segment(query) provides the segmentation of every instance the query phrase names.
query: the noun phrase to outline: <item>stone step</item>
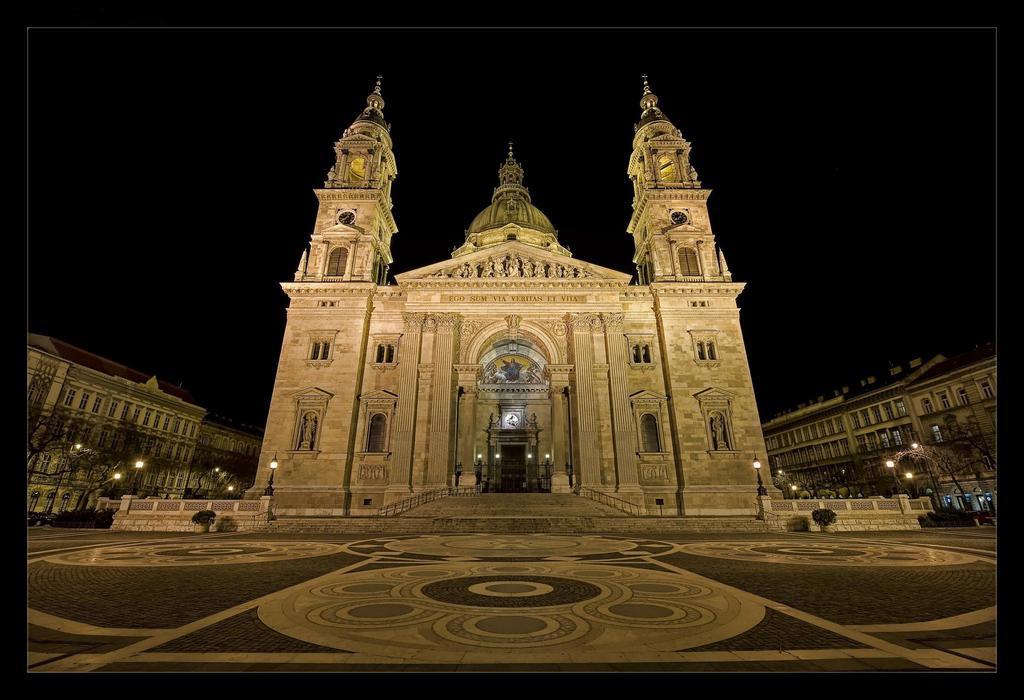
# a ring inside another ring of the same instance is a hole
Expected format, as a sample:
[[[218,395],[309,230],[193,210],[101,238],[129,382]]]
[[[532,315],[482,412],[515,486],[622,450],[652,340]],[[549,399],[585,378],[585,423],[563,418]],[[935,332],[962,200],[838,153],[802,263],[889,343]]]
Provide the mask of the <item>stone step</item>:
[[[381,535],[459,533],[554,533],[560,534],[609,533],[656,535],[670,535],[676,533],[698,533],[759,532],[774,531],[772,525],[751,517],[527,517],[492,517],[427,518],[415,517],[385,517],[316,518],[286,517],[271,521],[262,530],[269,533],[319,533]]]
[[[570,494],[481,494],[477,496],[448,497],[429,502],[404,512],[401,517],[438,517],[451,518],[472,517],[476,518],[495,517],[508,518],[559,517],[623,517],[625,513],[590,499]]]

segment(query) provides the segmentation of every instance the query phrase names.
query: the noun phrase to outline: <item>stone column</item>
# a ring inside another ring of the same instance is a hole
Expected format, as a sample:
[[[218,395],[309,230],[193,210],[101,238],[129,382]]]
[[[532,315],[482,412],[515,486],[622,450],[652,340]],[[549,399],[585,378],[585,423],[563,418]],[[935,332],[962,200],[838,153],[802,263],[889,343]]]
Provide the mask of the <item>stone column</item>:
[[[576,394],[574,427],[578,439],[574,441],[578,457],[574,464],[575,483],[593,487],[600,485],[600,461],[598,423],[593,374],[594,355],[593,334],[602,324],[599,315],[591,313],[576,313],[567,315],[567,321],[571,329],[571,341],[570,345],[571,357],[575,366]]]
[[[430,430],[429,453],[425,483],[427,489],[442,488],[448,485],[450,475],[454,469],[454,456],[452,450],[454,439],[452,421],[456,395],[453,389],[453,365],[454,349],[461,318],[457,313],[431,314],[436,324],[433,349],[434,383],[430,416]]]
[[[474,449],[474,440],[476,433],[477,378],[479,373],[480,365],[458,364],[453,367],[458,376],[458,386],[463,388],[464,392],[461,402],[459,420],[458,454],[455,458],[461,462],[463,470],[460,485],[467,486],[475,483],[473,478],[475,470],[476,456]]]
[[[395,430],[392,438],[394,447],[394,459],[385,501],[389,503],[399,500],[411,491],[411,467],[415,432],[418,373],[423,317],[423,313],[405,313],[403,316],[405,332],[400,341],[399,362],[399,396],[395,416]]]
[[[568,384],[569,374],[572,369],[572,365],[549,365],[545,368],[548,374],[550,390],[551,422],[551,437],[550,444],[552,465],[551,486],[552,493],[566,493],[570,491],[568,479],[565,469],[568,458],[568,443],[566,419],[566,404],[563,393]]]
[[[629,404],[627,372],[628,362],[628,349],[623,330],[624,315],[620,313],[601,314],[604,321],[609,367],[609,380],[616,466],[617,491],[641,494],[637,476],[637,454],[638,450],[634,417]]]

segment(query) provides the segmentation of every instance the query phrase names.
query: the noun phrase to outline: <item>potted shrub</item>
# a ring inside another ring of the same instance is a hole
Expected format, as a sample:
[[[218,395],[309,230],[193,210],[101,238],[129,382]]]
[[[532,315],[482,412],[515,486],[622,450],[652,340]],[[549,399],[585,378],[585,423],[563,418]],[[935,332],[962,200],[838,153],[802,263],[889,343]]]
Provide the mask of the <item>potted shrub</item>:
[[[812,518],[817,525],[825,532],[830,532],[834,531],[831,526],[837,521],[837,515],[833,510],[826,508],[812,510]]]
[[[210,531],[210,528],[214,521],[216,516],[213,510],[202,510],[195,513],[192,517],[192,521],[194,524],[196,533],[206,533]]]

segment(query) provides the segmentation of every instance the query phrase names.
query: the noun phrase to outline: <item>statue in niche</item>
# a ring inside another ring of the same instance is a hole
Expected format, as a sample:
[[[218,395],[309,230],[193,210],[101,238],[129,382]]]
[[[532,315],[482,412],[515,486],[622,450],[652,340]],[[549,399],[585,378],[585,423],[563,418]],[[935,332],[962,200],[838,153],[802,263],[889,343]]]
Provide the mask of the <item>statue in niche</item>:
[[[493,427],[494,425],[494,415],[492,411],[489,416],[488,427],[489,429]]]
[[[315,442],[317,426],[317,417],[314,413],[310,412],[304,415],[301,423],[300,440],[299,450],[310,450]]]
[[[533,428],[537,428],[537,420],[536,413],[532,413],[530,418],[527,423],[528,427]]]
[[[714,450],[731,450],[727,435],[724,416],[718,412],[711,413],[710,422],[712,431],[713,443]]]

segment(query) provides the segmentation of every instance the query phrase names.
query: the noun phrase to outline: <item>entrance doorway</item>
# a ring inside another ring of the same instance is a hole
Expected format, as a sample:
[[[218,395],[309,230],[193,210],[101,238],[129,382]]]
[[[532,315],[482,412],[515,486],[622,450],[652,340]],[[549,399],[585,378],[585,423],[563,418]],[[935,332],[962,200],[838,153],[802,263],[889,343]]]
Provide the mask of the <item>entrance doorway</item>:
[[[496,491],[504,493],[516,493],[528,491],[526,463],[526,447],[522,445],[504,445],[501,449],[501,459],[499,476]]]

